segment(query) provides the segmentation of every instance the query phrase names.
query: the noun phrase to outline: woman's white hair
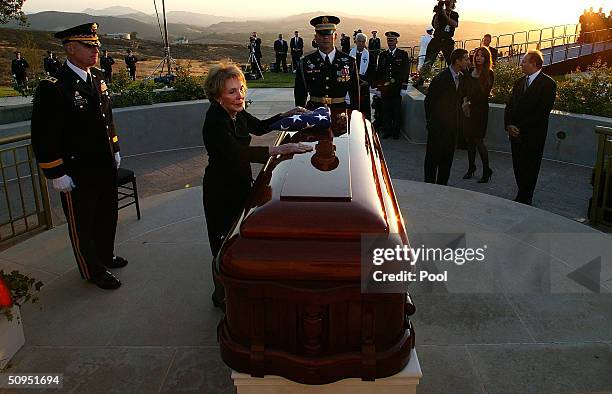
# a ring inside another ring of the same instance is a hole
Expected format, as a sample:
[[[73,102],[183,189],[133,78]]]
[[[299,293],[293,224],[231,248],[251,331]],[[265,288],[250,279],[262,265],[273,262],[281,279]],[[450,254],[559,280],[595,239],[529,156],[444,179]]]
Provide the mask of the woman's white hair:
[[[355,39],[356,40],[357,40],[362,38],[367,41],[368,38],[366,34],[362,33],[357,33]]]

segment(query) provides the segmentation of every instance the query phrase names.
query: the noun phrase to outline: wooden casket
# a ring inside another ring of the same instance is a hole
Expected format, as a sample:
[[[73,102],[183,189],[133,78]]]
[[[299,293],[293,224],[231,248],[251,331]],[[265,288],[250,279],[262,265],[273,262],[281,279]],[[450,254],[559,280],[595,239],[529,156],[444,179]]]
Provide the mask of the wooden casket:
[[[409,317],[416,310],[407,293],[365,294],[361,292],[361,235],[397,233],[404,244],[408,244],[402,216],[397,203],[377,135],[361,113],[343,110],[334,114],[331,129],[291,134],[282,131],[277,142],[306,142],[315,146],[313,152],[292,157],[271,158],[257,178],[250,201],[225,242],[215,262],[215,276],[226,288],[226,315],[217,327],[222,359],[234,370],[255,376],[276,375],[304,384],[324,384],[347,378],[359,378],[369,381],[399,373],[408,363],[416,338]]]

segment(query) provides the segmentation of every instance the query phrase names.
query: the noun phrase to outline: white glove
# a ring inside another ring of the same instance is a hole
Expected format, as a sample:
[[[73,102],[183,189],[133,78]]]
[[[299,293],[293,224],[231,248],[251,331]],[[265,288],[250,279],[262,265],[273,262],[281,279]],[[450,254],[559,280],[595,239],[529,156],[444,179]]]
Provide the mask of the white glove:
[[[115,159],[117,168],[119,168],[121,160],[121,157],[119,152],[115,152]]]
[[[52,179],[52,184],[53,188],[60,191],[65,193],[71,191],[76,187],[73,181],[70,176],[66,175],[65,175],[58,178]]]

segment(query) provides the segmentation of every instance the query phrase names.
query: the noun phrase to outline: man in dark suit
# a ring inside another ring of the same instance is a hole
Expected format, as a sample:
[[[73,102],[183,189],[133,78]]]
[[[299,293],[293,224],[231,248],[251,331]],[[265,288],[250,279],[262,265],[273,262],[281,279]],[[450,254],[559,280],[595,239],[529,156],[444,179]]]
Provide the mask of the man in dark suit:
[[[494,66],[497,62],[498,56],[498,51],[495,47],[491,47],[490,45],[492,40],[492,38],[491,34],[486,33],[483,37],[482,42],[482,46],[487,47],[489,50],[491,54],[491,59]]]
[[[550,77],[542,72],[543,57],[540,51],[529,51],[521,61],[521,68],[525,76],[515,82],[512,93],[505,110],[504,123],[511,142],[513,165],[518,191],[515,201],[531,205],[541,163],[548,127],[549,117],[555,101],[556,93],[556,82]]]
[[[22,86],[27,90],[27,83],[28,79],[27,74],[27,70],[29,66],[28,62],[23,58],[20,51],[15,51],[15,59],[12,60],[11,67],[11,71],[17,85],[18,86]]]
[[[382,137],[386,138],[392,137],[399,140],[401,117],[401,92],[402,84],[408,80],[409,72],[409,57],[407,52],[401,49],[397,48],[398,37],[401,36],[396,32],[390,31],[385,33],[387,40],[388,49],[381,52],[378,58],[377,71],[377,88],[381,92],[382,104],[384,108],[383,120],[384,124]]]
[[[372,37],[369,39],[368,44],[368,48],[367,48],[372,58],[373,63],[376,64],[381,48],[381,42],[379,37],[377,37],[377,32],[378,31],[374,30],[370,33],[372,33]]]
[[[48,56],[43,59],[44,70],[46,74],[50,76],[55,77],[61,66],[61,64],[52,51],[47,51]]]
[[[469,55],[466,50],[459,48],[450,53],[450,66],[434,77],[430,85],[424,102],[426,115],[426,122],[428,133],[426,155],[424,165],[425,182],[447,185],[453,160],[455,148],[457,131],[459,124],[459,87],[462,77],[462,73],[469,65]]]
[[[291,54],[292,58],[292,72],[296,72],[299,62],[299,61],[303,54],[304,44],[303,38],[299,36],[299,32],[295,31],[290,43]]]
[[[287,42],[283,39],[283,35],[279,34],[277,39],[274,43],[275,56],[276,60],[275,59],[276,65],[276,72],[280,72],[281,64],[283,68],[283,72],[287,73],[288,71],[286,60],[287,56],[288,48]]]
[[[96,23],[87,23],[56,33],[54,37],[61,39],[68,58],[55,77],[48,77],[40,82],[34,99],[31,126],[31,140],[38,164],[55,189],[59,191],[78,268],[82,277],[104,289],[117,289],[122,283],[107,269],[124,267],[128,261],[113,254],[118,209],[117,170],[120,164],[119,146],[113,119],[111,99],[102,71],[94,67],[98,59],[99,45]]]

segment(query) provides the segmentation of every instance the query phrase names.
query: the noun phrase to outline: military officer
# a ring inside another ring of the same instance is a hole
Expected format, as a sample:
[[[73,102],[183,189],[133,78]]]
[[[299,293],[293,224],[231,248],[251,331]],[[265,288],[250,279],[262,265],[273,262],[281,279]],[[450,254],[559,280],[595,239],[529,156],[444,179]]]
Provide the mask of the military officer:
[[[44,58],[44,69],[46,73],[50,76],[55,77],[61,66],[61,62],[57,59],[52,51],[47,51],[48,56]]]
[[[108,83],[112,83],[112,71],[113,73],[112,67],[115,63],[114,59],[110,56],[109,57],[108,52],[107,50],[103,50],[103,55],[100,59],[100,65],[105,77],[105,81]]]
[[[324,105],[332,107],[359,109],[359,80],[355,60],[347,54],[340,52],[333,46],[337,37],[336,26],[341,20],[334,16],[320,16],[312,19],[309,23],[315,27],[315,39],[318,47],[316,51],[305,56],[301,60],[296,75],[294,91],[295,105],[313,109]],[[346,103],[345,97],[348,93],[350,104]]]
[[[124,267],[128,263],[124,258],[114,256],[114,243],[117,219],[117,169],[120,163],[119,147],[113,119],[110,96],[101,70],[93,67],[98,60],[99,46],[96,23],[87,23],[56,33],[54,37],[61,39],[67,55],[67,61],[60,69],[56,78],[49,77],[40,82],[34,100],[31,124],[31,140],[38,163],[47,178],[51,180],[53,188],[59,191],[78,268],[82,277],[104,289],[117,289],[122,283],[107,269]]]
[[[11,67],[12,74],[17,86],[24,86],[27,90],[27,69],[30,67],[26,59],[22,58],[20,51],[15,51],[15,59],[12,60]]]
[[[383,138],[388,138],[392,136],[395,139],[399,139],[401,115],[401,88],[403,83],[407,82],[409,74],[409,57],[406,51],[397,48],[399,33],[393,31],[389,31],[385,33],[387,40],[388,50],[383,50],[378,57],[377,71],[378,77],[378,89],[380,90],[384,109],[384,115]]]
[[[124,60],[130,76],[133,81],[137,80],[136,79],[136,64],[139,60],[133,54],[131,49],[127,49],[127,56],[125,56]]]
[[[377,32],[378,31],[375,30],[371,31],[372,35],[368,42],[368,48],[367,48],[369,52],[372,57],[372,61],[376,64],[379,52],[380,52],[381,48],[381,42],[379,37],[377,37]]]

